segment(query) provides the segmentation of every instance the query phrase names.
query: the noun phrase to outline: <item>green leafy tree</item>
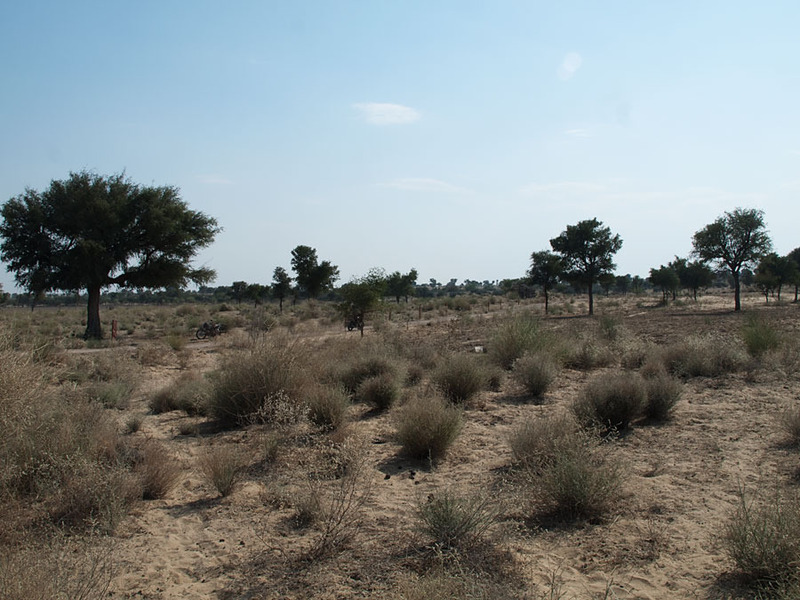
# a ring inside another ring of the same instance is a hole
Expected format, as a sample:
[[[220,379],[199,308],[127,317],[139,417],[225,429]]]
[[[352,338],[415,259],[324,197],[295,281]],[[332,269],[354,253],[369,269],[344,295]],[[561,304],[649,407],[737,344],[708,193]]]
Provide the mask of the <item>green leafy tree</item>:
[[[630,274],[615,276],[615,282],[614,286],[616,291],[621,294],[626,295],[631,290],[632,282],[632,278]]]
[[[88,299],[86,338],[102,338],[99,310],[101,290],[109,286],[140,288],[163,288],[174,285],[203,284],[213,279],[215,273],[207,268],[192,268],[190,263],[199,250],[211,244],[219,229],[214,219],[200,212],[192,211],[180,197],[179,190],[170,186],[154,187],[137,185],[121,174],[106,177],[83,171],[61,181],[52,181],[49,188],[41,192],[30,189],[6,202],[0,212],[4,221],[0,225],[0,256],[21,286],[35,294],[52,290],[72,291],[86,288]]]
[[[545,250],[531,253],[531,266],[528,272],[528,276],[531,284],[541,286],[545,300],[545,312],[547,315],[549,308],[549,291],[557,285],[564,272],[564,264],[560,256],[551,252]]]
[[[788,256],[781,256],[776,253],[772,252],[762,257],[756,270],[755,277],[756,285],[766,293],[776,291],[778,302],[781,298],[781,291],[783,286],[795,283],[798,279],[798,268],[796,263]],[[765,292],[765,287],[769,289],[769,292]]]
[[[701,261],[688,261],[687,259],[676,257],[674,261],[668,265],[675,270],[678,275],[681,287],[685,289],[691,290],[694,300],[697,301],[697,293],[699,289],[709,287],[714,283],[716,276],[713,270]]]
[[[284,299],[288,297],[292,294],[292,278],[283,267],[276,267],[273,274],[272,294],[279,300],[279,309],[281,313]]]
[[[589,300],[589,314],[594,315],[593,293],[593,287],[605,273],[613,273],[615,266],[612,257],[622,247],[622,241],[619,235],[612,235],[610,228],[602,226],[602,222],[595,219],[581,221],[577,225],[569,226],[557,237],[550,240],[551,248],[562,257],[565,269],[564,278],[579,288],[588,290]]]
[[[387,289],[387,278],[383,269],[373,268],[363,277],[354,279],[340,288],[339,292],[343,298],[341,310],[347,320],[354,317],[363,338],[366,315],[374,310],[380,303]]]
[[[296,276],[296,281],[301,290],[311,299],[316,298],[322,293],[333,288],[335,282],[339,277],[338,267],[327,261],[319,263],[316,250],[308,246],[298,245],[292,252],[291,264]]]
[[[261,284],[256,283],[248,285],[244,293],[244,297],[253,302],[256,307],[269,297],[270,287]]]
[[[733,212],[728,212],[693,235],[694,254],[704,261],[712,261],[728,270],[734,282],[735,298],[735,311],[741,311],[740,282],[743,268],[752,267],[765,254],[771,251],[772,243],[765,228],[763,211],[755,209],[746,209],[736,208]]]
[[[666,305],[668,302],[670,293],[675,299],[675,292],[680,285],[680,281],[678,275],[672,267],[662,265],[657,269],[651,267],[649,279],[654,287],[661,290],[662,294],[662,302]]]
[[[242,299],[244,299],[246,295],[248,286],[247,282],[243,281],[234,281],[231,288],[231,294],[233,298],[237,303],[237,304],[241,304]]]
[[[798,302],[798,293],[800,290],[800,248],[796,248],[790,252],[787,256],[795,265],[798,274],[796,278],[793,282],[795,289],[794,302]]]
[[[418,275],[416,269],[412,268],[409,273],[405,274],[395,271],[386,278],[386,290],[388,295],[394,297],[399,305],[400,297],[404,297],[407,303],[410,295],[413,295],[416,285]]]

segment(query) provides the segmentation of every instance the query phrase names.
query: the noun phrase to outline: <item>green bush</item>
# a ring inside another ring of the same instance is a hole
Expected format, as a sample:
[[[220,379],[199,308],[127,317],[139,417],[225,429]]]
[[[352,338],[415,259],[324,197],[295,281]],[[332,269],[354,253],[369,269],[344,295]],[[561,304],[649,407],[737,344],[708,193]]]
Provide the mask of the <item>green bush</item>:
[[[768,324],[764,322],[754,315],[749,315],[745,324],[742,328],[742,336],[744,340],[746,349],[750,355],[757,358],[769,351],[777,349],[780,344],[780,338],[778,332]]]
[[[771,497],[748,498],[744,492],[740,492],[739,503],[724,531],[725,551],[735,564],[742,576],[751,582],[776,582],[780,585],[797,583],[798,569],[800,562],[800,504],[796,497],[785,497],[776,491]]]
[[[477,493],[466,495],[460,495],[450,490],[443,490],[430,495],[416,507],[422,533],[429,537],[434,547],[443,550],[466,550],[478,544],[491,526],[495,523],[499,515],[497,500],[489,495]]]
[[[483,367],[473,358],[463,354],[453,354],[447,358],[441,366],[436,369],[432,376],[433,383],[446,399],[454,403],[462,404],[468,401],[487,386],[487,379]]]
[[[582,393],[571,407],[579,423],[585,427],[600,427],[606,431],[626,429],[634,419],[639,416],[647,398],[647,391],[643,380],[638,374],[630,372],[623,372],[603,375],[596,377],[587,383]]]
[[[524,315],[510,320],[501,325],[489,341],[488,348],[490,358],[494,363],[507,370],[512,368],[515,361],[527,352],[532,352],[544,348],[550,339],[540,329],[539,321],[532,316]]]
[[[449,405],[446,401],[437,396],[416,398],[411,400],[401,408],[398,414],[396,427],[398,440],[403,449],[404,453],[414,458],[436,460],[442,458],[457,437],[461,429],[463,422],[461,410],[457,407]]]
[[[645,380],[646,388],[646,400],[643,410],[644,416],[655,421],[664,421],[668,420],[674,407],[680,398],[682,391],[682,385],[680,381],[669,375],[662,373],[649,378]]]
[[[539,352],[534,354],[525,355],[517,360],[513,366],[513,375],[515,379],[526,391],[529,395],[535,398],[541,398],[549,388],[557,376],[559,370],[558,363],[546,353]]]
[[[389,408],[397,401],[400,396],[400,386],[395,376],[391,373],[384,373],[364,380],[359,386],[356,393],[356,398],[373,406],[379,410],[385,410]]]

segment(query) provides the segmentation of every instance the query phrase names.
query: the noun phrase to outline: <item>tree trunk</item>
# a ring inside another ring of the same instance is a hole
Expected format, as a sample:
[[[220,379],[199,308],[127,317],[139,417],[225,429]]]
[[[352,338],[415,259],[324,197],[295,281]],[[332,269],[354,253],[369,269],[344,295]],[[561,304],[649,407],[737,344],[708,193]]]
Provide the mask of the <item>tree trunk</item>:
[[[99,314],[101,289],[99,285],[98,286],[88,288],[87,328],[84,335],[84,339],[102,339],[102,332],[100,318]]]
[[[740,282],[739,271],[733,273],[735,293],[735,311],[741,311],[740,290]]]
[[[547,287],[544,288],[545,306],[545,313],[548,314],[549,300]]]
[[[590,283],[588,292],[589,294],[589,315],[592,316],[593,314],[593,285],[591,284]]]

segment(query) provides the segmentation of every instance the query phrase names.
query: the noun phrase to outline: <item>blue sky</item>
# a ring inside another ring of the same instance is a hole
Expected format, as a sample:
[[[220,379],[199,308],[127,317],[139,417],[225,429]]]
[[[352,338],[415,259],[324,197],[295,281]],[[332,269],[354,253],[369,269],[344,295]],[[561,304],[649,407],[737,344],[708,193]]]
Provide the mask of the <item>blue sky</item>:
[[[225,229],[197,261],[218,270],[218,286],[237,280],[269,284],[275,266],[289,267],[291,249],[302,243],[316,248],[321,259],[338,264],[344,282],[375,267],[404,271],[416,266],[421,279],[497,279],[523,276],[532,251],[543,250],[568,225],[596,216],[624,239],[617,272],[647,276],[649,269],[691,251],[691,235],[729,209],[762,208],[777,251],[783,254],[800,245],[800,35],[800,4],[793,2],[630,2],[310,1],[190,2],[42,1],[0,3],[0,202],[84,168],[107,175],[122,171],[139,184],[176,185],[191,207],[214,216]],[[12,290],[13,276],[3,271],[0,283]]]

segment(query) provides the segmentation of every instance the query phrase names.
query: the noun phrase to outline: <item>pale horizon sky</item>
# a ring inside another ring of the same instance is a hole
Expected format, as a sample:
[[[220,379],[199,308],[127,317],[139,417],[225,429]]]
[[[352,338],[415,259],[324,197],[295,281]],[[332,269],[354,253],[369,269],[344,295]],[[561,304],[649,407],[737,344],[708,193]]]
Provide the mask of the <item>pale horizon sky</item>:
[[[762,209],[777,252],[785,254],[800,245],[800,138],[800,4],[793,2],[637,2],[437,1],[173,2],[38,1],[0,4],[0,202],[85,169],[106,175],[124,171],[136,183],[177,186],[190,207],[215,217],[224,230],[196,262],[217,270],[216,286],[239,280],[269,284],[276,266],[290,267],[290,251],[299,244],[316,247],[320,259],[339,265],[342,283],[375,267],[406,272],[415,266],[421,282],[473,279],[481,281],[524,276],[532,252],[544,249],[567,225],[596,217],[624,239],[616,271],[646,277],[650,269],[690,253],[692,234],[734,207]],[[8,292],[14,289],[13,276],[2,267],[0,281]]]

